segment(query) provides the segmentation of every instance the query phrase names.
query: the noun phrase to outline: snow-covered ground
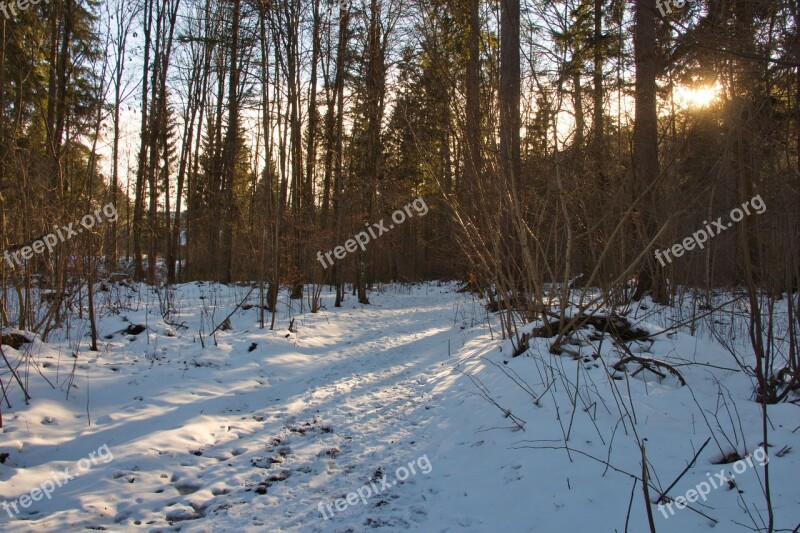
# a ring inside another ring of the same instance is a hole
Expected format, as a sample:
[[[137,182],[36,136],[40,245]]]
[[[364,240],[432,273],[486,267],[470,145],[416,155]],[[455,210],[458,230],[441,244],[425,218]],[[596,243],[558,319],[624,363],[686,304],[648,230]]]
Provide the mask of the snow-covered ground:
[[[93,529],[116,531],[363,531],[368,529],[436,531],[649,531],[641,482],[642,442],[650,468],[651,501],[677,479],[707,439],[711,439],[688,470],[668,493],[669,499],[706,493],[688,508],[651,506],[657,532],[742,531],[765,526],[761,406],[752,400],[753,382],[702,326],[691,336],[683,329],[629,345],[633,353],[670,362],[688,382],[686,387],[668,373],[663,377],[630,364],[626,374],[613,367],[623,353],[608,338],[580,342],[581,359],[549,354],[547,339],[534,339],[530,351],[513,359],[511,343],[498,337],[498,320],[452,284],[391,285],[369,295],[373,305],[361,306],[350,296],[342,309],[333,308],[333,294],[323,293],[326,310],[312,315],[282,295],[275,331],[260,329],[257,290],[231,318],[231,329],[208,335],[246,296],[249,287],[197,283],[178,286],[168,298],[164,289],[117,286],[100,295],[100,353],[88,352],[87,323],[77,317],[48,340],[2,350],[14,362],[28,352],[30,358],[18,368],[33,397],[28,406],[8,373],[1,375],[13,408],[4,403],[0,453],[8,454],[0,468],[0,531],[65,531]],[[776,530],[791,531],[800,521],[800,486],[797,453],[800,448],[800,408],[792,402],[769,406],[769,474]],[[634,309],[647,329],[658,332],[682,310]],[[747,332],[720,313],[710,318],[731,344],[742,347]],[[754,456],[739,463],[714,464],[733,451]],[[122,332],[133,323],[147,327],[137,335]],[[161,311],[171,305],[174,311],[166,325]]]

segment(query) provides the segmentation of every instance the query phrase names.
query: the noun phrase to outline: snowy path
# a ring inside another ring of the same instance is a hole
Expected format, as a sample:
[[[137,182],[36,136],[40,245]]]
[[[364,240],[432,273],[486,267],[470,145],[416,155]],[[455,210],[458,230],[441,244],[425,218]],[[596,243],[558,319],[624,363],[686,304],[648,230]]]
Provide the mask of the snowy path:
[[[319,508],[376,479],[376,472],[408,463],[425,454],[426,427],[434,410],[431,379],[438,364],[447,359],[448,341],[464,337],[454,325],[456,297],[446,288],[440,289],[443,299],[424,295],[375,296],[376,304],[297,317],[298,333],[286,339],[274,333],[265,344],[263,331],[252,327],[252,315],[234,322],[234,330],[217,335],[218,346],[204,350],[183,341],[152,336],[141,358],[134,357],[139,339],[126,347],[128,364],[109,365],[108,357],[101,357],[101,375],[91,375],[91,412],[94,424],[88,428],[79,401],[71,412],[62,407],[49,432],[23,436],[27,476],[14,478],[16,495],[38,485],[40,481],[107,442],[115,457],[108,465],[101,463],[57,491],[52,500],[30,508],[48,517],[6,524],[10,530],[45,529],[65,524],[132,529],[168,526],[171,521],[185,530],[254,527],[274,529],[339,529],[344,522],[410,526],[415,517],[426,514],[418,496],[400,486],[341,512],[330,506],[336,517],[326,522]],[[54,393],[52,401],[30,409],[20,417],[32,423],[64,398]],[[59,433],[62,440],[70,424],[79,437],[52,450],[45,442]],[[252,353],[245,350],[255,341],[259,345]],[[54,454],[65,460],[46,462]]]
[[[680,366],[690,386],[644,373],[622,379],[612,367],[620,353],[606,340],[600,358],[588,357],[601,347],[589,344],[582,360],[549,355],[545,341],[539,342],[525,356],[507,360],[511,345],[491,333],[481,304],[453,291],[453,286],[429,284],[371,294],[372,306],[360,306],[350,296],[342,309],[333,309],[331,294],[323,295],[328,311],[295,315],[295,334],[286,330],[292,317],[283,305],[275,332],[258,329],[256,307],[233,314],[232,329],[200,344],[199,331],[207,332],[240,302],[248,288],[189,283],[176,289],[174,303],[187,327],[176,335],[160,321],[159,302],[148,288],[129,296],[132,310],[104,316],[100,326],[107,343],[99,355],[80,350],[74,382],[67,401],[72,346],[57,339],[33,345],[37,359],[56,390],[31,374],[35,400],[28,407],[16,396],[13,413],[5,410],[0,451],[10,455],[0,467],[0,499],[18,506],[0,513],[1,531],[244,531],[355,532],[378,528],[384,531],[476,532],[497,531],[500,525],[511,532],[600,531],[649,531],[641,490],[627,473],[641,472],[637,435],[645,439],[655,487],[666,488],[708,437],[715,439],[669,494],[674,498],[730,465],[714,465],[722,452],[751,453],[760,444],[760,407],[752,401],[750,378],[732,367],[730,355],[713,343],[681,332],[630,348]],[[742,531],[765,510],[761,490],[764,469],[756,465],[737,473],[735,488],[721,487],[693,507],[718,521],[717,525],[691,509],[664,516],[653,506],[658,532]],[[769,456],[778,528],[794,528],[800,503],[796,453]],[[770,452],[800,446],[800,416],[796,404],[771,406]],[[33,502],[22,498],[60,478],[65,468],[80,475]],[[518,432],[503,412],[478,394],[477,382],[526,426]],[[113,455],[84,469],[76,467],[105,445]],[[118,333],[132,323],[149,325],[140,336]],[[521,378],[540,401],[515,382]],[[563,448],[567,433],[571,453]]]

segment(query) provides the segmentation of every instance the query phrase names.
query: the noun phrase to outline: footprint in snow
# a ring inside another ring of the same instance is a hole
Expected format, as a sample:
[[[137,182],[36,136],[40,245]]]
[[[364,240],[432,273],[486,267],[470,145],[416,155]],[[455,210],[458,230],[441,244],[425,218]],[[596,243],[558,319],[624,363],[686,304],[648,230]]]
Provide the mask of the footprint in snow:
[[[178,508],[171,509],[165,516],[166,520],[171,524],[178,522],[198,519],[200,516],[194,509],[188,506],[183,505]]]
[[[416,520],[423,521],[427,516],[428,512],[425,508],[418,506],[411,506],[410,508],[411,514],[411,519]]]
[[[113,473],[112,478],[117,479],[123,478],[130,484],[134,483],[136,479],[135,475],[130,471],[117,470]]]
[[[229,493],[230,491],[231,490],[226,487],[212,487],[211,490],[212,495],[217,496],[221,496]]]
[[[185,480],[173,484],[174,488],[182,495],[192,494],[200,490],[202,486],[202,484],[196,481]]]

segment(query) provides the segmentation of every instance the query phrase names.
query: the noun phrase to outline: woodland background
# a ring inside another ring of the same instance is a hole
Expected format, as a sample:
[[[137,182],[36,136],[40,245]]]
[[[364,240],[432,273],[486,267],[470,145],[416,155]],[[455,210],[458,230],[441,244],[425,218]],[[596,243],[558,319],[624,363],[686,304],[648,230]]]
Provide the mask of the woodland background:
[[[4,250],[15,250],[110,201],[117,205],[119,221],[98,226],[13,270],[3,261],[2,323],[45,333],[56,326],[69,303],[88,298],[90,315],[95,283],[124,275],[153,284],[204,280],[257,282],[265,310],[274,309],[279,286],[288,286],[316,312],[322,284],[336,285],[338,306],[348,283],[363,304],[374,281],[460,278],[489,297],[496,309],[516,309],[531,318],[541,315],[545,293],[577,286],[599,288],[610,303],[649,293],[666,304],[685,286],[706,290],[734,286],[776,294],[799,287],[800,47],[796,1],[715,0],[668,7],[663,17],[655,0],[619,1],[358,0],[342,4],[319,0],[53,0],[0,20],[0,231]],[[424,197],[432,213],[412,219],[326,271],[314,257],[418,197]],[[666,248],[759,193],[768,207],[663,269],[651,256],[653,248]]]

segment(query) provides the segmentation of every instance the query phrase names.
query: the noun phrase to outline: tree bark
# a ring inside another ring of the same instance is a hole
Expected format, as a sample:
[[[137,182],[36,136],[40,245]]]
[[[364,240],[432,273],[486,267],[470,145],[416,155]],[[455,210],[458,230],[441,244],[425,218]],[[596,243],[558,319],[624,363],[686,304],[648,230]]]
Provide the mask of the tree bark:
[[[145,0],[143,11],[144,54],[142,72],[142,93],[140,139],[140,146],[134,196],[133,231],[134,278],[138,281],[144,280],[144,273],[142,255],[142,235],[144,196],[144,181],[147,168],[147,148],[149,144],[148,110],[149,88],[149,69],[151,44],[152,12],[153,7],[151,1]]]
[[[635,121],[633,135],[633,174],[635,196],[654,180],[659,179],[660,170],[658,155],[656,81],[657,73],[656,38],[656,0],[639,0],[636,4],[634,16],[635,106]],[[651,253],[642,267],[633,299],[638,302],[648,290],[655,301],[665,302],[663,270]],[[656,211],[658,187],[652,187],[642,200],[640,229],[644,242],[649,242],[657,232]]]
[[[220,265],[219,279],[224,283],[229,283],[232,279],[233,234],[234,216],[234,190],[240,146],[239,131],[239,104],[238,99],[239,77],[239,66],[238,62],[241,7],[241,0],[232,0],[233,6],[232,30],[230,48],[230,61],[228,105],[228,125],[223,152],[224,177],[223,182],[223,206],[224,211],[223,226],[223,256]]]
[[[337,104],[335,138],[335,161],[333,206],[336,219],[336,242],[340,242],[342,234],[343,212],[342,196],[343,192],[342,184],[343,146],[343,123],[344,109],[343,104],[344,98],[345,56],[348,38],[349,13],[350,5],[341,5],[339,20],[339,36],[336,66],[336,96]],[[336,289],[335,307],[341,307],[344,297],[341,265],[337,263],[334,267],[334,277]]]
[[[603,0],[594,0],[594,27],[593,50],[594,54],[593,75],[593,135],[594,159],[602,179],[603,174],[604,156],[605,131],[603,102],[604,98],[603,73],[604,56],[602,26]]]
[[[505,185],[511,190],[517,191],[521,173],[520,111],[521,74],[520,69],[520,0],[505,0],[500,3],[501,8],[500,95],[500,154],[501,172],[504,176]]]
[[[317,103],[317,70],[320,52],[319,34],[320,30],[319,0],[313,0],[313,19],[312,52],[308,112],[307,146],[306,161],[306,174],[303,193],[306,216],[309,222],[314,209],[313,186],[314,182],[316,157]]]
[[[463,189],[465,193],[462,197],[461,208],[467,208],[476,199],[479,180],[482,172],[481,111],[480,93],[481,79],[480,50],[480,0],[469,0],[469,16],[467,40],[466,89],[465,174],[466,183]]]

